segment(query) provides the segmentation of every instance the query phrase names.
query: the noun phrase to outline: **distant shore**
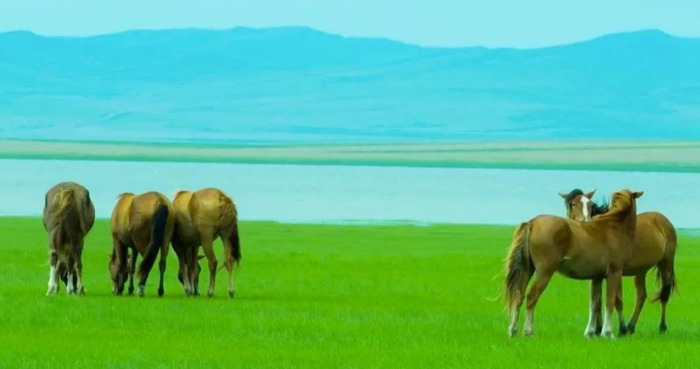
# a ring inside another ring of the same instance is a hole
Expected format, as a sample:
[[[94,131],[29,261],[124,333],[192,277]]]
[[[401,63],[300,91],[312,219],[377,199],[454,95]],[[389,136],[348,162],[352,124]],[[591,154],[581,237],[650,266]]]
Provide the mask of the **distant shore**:
[[[0,159],[32,159],[199,162],[278,164],[345,165],[423,167],[584,170],[663,172],[700,172],[700,141],[645,141],[593,142],[471,142],[402,144],[312,145],[290,145],[250,146],[191,144],[84,142],[10,140],[0,140]]]

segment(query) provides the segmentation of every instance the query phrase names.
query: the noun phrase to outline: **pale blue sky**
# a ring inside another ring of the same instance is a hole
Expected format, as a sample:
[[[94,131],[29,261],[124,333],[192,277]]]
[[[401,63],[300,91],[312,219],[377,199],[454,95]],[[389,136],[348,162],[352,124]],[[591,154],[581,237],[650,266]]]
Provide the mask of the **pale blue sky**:
[[[578,41],[610,33],[651,28],[657,28],[678,36],[700,37],[700,1],[692,0],[415,0],[194,0],[1,0],[0,5],[0,32],[12,30],[28,30],[47,35],[92,35],[132,29],[149,29],[195,27],[220,29],[241,26],[261,27],[293,25],[307,26],[342,35],[386,37],[411,43],[435,46],[493,46],[534,47]]]

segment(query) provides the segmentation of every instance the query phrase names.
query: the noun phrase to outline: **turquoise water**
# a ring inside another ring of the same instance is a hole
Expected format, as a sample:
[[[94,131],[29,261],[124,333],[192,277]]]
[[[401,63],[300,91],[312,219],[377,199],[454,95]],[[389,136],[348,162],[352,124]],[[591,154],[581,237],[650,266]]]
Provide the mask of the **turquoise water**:
[[[624,187],[646,191],[638,203],[639,211],[656,210],[665,213],[678,228],[700,228],[699,212],[700,204],[700,174],[620,172],[422,168],[342,166],[278,165],[199,163],[123,162],[44,160],[0,160],[0,215],[41,215],[45,192],[56,183],[67,180],[78,181],[90,190],[98,217],[109,218],[118,194],[126,192],[160,191],[171,197],[178,189],[197,189],[209,186],[221,188],[235,199],[242,220],[266,220],[286,222],[377,222],[515,224],[542,213],[564,215],[563,202],[557,194],[579,187],[587,191],[596,187],[598,200],[616,190]]]

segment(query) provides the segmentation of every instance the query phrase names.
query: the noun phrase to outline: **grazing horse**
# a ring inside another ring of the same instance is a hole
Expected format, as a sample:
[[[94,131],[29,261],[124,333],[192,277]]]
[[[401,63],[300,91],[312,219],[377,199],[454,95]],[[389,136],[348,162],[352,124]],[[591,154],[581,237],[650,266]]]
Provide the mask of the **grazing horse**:
[[[646,212],[637,215],[637,221],[633,257],[624,267],[623,276],[634,276],[635,280],[636,300],[635,310],[629,323],[626,327],[619,308],[618,312],[621,321],[620,328],[620,334],[634,333],[637,321],[647,298],[646,281],[646,274],[653,267],[657,267],[657,279],[660,283],[661,288],[652,301],[661,301],[662,309],[659,331],[663,333],[667,330],[666,319],[666,309],[671,293],[677,288],[676,284],[674,267],[675,253],[677,245],[677,236],[675,228],[672,224],[663,214],[656,212]],[[585,194],[576,188],[568,194],[560,194],[565,200],[565,204],[569,218],[584,221],[589,221],[594,217],[607,212],[607,206],[595,204],[592,200],[595,191]],[[601,308],[599,304],[596,309],[596,321],[599,321]],[[623,304],[620,299],[617,305]]]
[[[234,290],[232,272],[234,264],[239,264],[241,257],[241,252],[238,227],[238,217],[237,210],[232,200],[220,190],[212,188],[207,188],[195,192],[181,191],[176,194],[173,203],[175,211],[175,230],[172,241],[173,248],[178,256],[180,265],[179,276],[184,286],[186,295],[198,295],[198,268],[197,257],[200,244],[208,260],[210,277],[208,296],[212,297],[215,290],[215,280],[217,269],[217,260],[213,251],[213,241],[219,236],[224,244],[225,258],[225,266],[228,272],[228,294],[231,299],[234,295]]]
[[[113,294],[122,295],[127,277],[127,273],[131,275],[129,294],[133,294],[133,275],[138,254],[142,256],[142,260],[138,270],[139,282],[137,293],[140,297],[144,296],[144,288],[149,274],[160,251],[160,257],[159,266],[160,276],[158,292],[159,297],[164,294],[163,281],[168,250],[174,227],[174,214],[172,206],[168,198],[157,192],[149,192],[139,195],[125,193],[120,196],[111,216],[111,229],[113,245],[113,250],[110,256],[109,269],[113,284]],[[131,249],[131,257],[126,256],[129,249]]]
[[[59,291],[58,279],[62,279],[66,285],[66,290],[68,294],[76,293],[81,295],[85,293],[82,281],[82,254],[85,236],[89,233],[94,223],[95,210],[87,189],[79,184],[71,182],[64,182],[56,185],[49,190],[45,197],[45,204],[43,212],[43,224],[49,238],[50,258],[50,274],[49,278],[47,296],[54,295]]]
[[[506,261],[505,304],[511,319],[509,333],[512,338],[517,332],[520,308],[526,296],[525,291],[533,273],[536,278],[527,295],[526,315],[524,333],[528,337],[534,334],[534,310],[538,300],[556,271],[570,278],[583,280],[588,279],[602,283],[603,278],[607,281],[606,300],[606,311],[602,334],[608,337],[613,337],[612,326],[612,315],[621,280],[623,266],[632,258],[632,245],[636,224],[636,199],[642,196],[643,192],[632,192],[626,189],[613,193],[611,211],[588,222],[581,222],[550,215],[540,215],[520,225],[515,232]],[[595,335],[595,328],[590,321],[585,333],[589,337]],[[592,295],[591,308],[595,306],[595,299],[601,297]]]

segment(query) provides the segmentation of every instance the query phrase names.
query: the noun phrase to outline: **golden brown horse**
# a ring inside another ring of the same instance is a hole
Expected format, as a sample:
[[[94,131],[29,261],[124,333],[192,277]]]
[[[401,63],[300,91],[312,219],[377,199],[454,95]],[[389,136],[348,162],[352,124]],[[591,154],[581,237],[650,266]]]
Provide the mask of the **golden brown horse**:
[[[657,279],[662,286],[652,301],[661,301],[662,309],[659,331],[663,333],[667,330],[666,319],[667,304],[671,294],[676,288],[674,265],[677,242],[677,237],[675,228],[672,224],[663,214],[656,212],[647,212],[638,214],[634,244],[634,251],[632,259],[624,266],[623,276],[634,276],[635,280],[636,300],[635,310],[627,327],[623,322],[620,326],[620,334],[634,333],[639,316],[647,298],[646,281],[646,274],[653,267],[657,267]],[[601,206],[592,201],[595,191],[585,194],[576,188],[568,194],[559,194],[564,198],[569,218],[589,221],[595,216],[608,212],[607,206]],[[594,312],[596,323],[600,318],[600,305],[598,305]],[[620,320],[625,322],[619,310]],[[617,305],[623,304],[620,299]]]
[[[110,256],[109,269],[113,284],[113,294],[122,295],[129,270],[133,273],[138,255],[142,256],[142,260],[138,270],[139,280],[137,295],[142,297],[148,276],[160,251],[159,269],[160,273],[158,296],[162,296],[164,292],[163,281],[168,251],[174,228],[174,214],[171,202],[163,195],[157,192],[148,192],[137,196],[131,193],[121,194],[111,216],[111,229],[113,244],[113,251]],[[133,294],[133,276],[130,283],[129,294]],[[126,254],[131,248],[131,260]],[[127,261],[130,265],[127,269]]]
[[[636,199],[642,196],[643,192],[632,192],[628,190],[622,190],[613,194],[611,210],[607,214],[597,217],[590,222],[581,222],[550,215],[541,215],[521,224],[515,232],[506,261],[505,297],[506,307],[511,319],[509,331],[510,336],[514,336],[517,332],[520,308],[526,296],[525,292],[530,279],[534,274],[535,280],[527,295],[526,316],[524,334],[530,336],[534,334],[534,310],[538,300],[555,271],[574,279],[607,280],[606,313],[602,333],[608,337],[612,337],[612,315],[621,280],[623,267],[632,258],[632,247],[636,224]],[[586,330],[586,336],[595,336],[595,328]]]
[[[213,242],[219,236],[224,244],[225,258],[225,266],[228,272],[228,289],[229,297],[233,298],[234,290],[232,272],[234,264],[240,263],[241,252],[238,228],[238,219],[237,210],[232,200],[220,190],[212,188],[207,188],[195,192],[181,191],[176,194],[173,203],[175,211],[175,230],[172,241],[173,248],[178,256],[180,265],[179,276],[183,283],[186,295],[198,295],[198,273],[196,256],[201,245],[208,260],[210,277],[208,296],[212,297],[215,290],[215,280],[218,262],[213,251]]]
[[[43,212],[43,221],[44,227],[48,234],[50,254],[50,272],[47,295],[55,295],[59,289],[58,278],[63,279],[66,284],[66,290],[68,294],[76,293],[81,295],[85,292],[82,280],[82,254],[85,236],[89,233],[94,223],[95,210],[88,191],[82,185],[71,182],[64,182],[56,185],[49,190],[45,197],[45,204]]]

